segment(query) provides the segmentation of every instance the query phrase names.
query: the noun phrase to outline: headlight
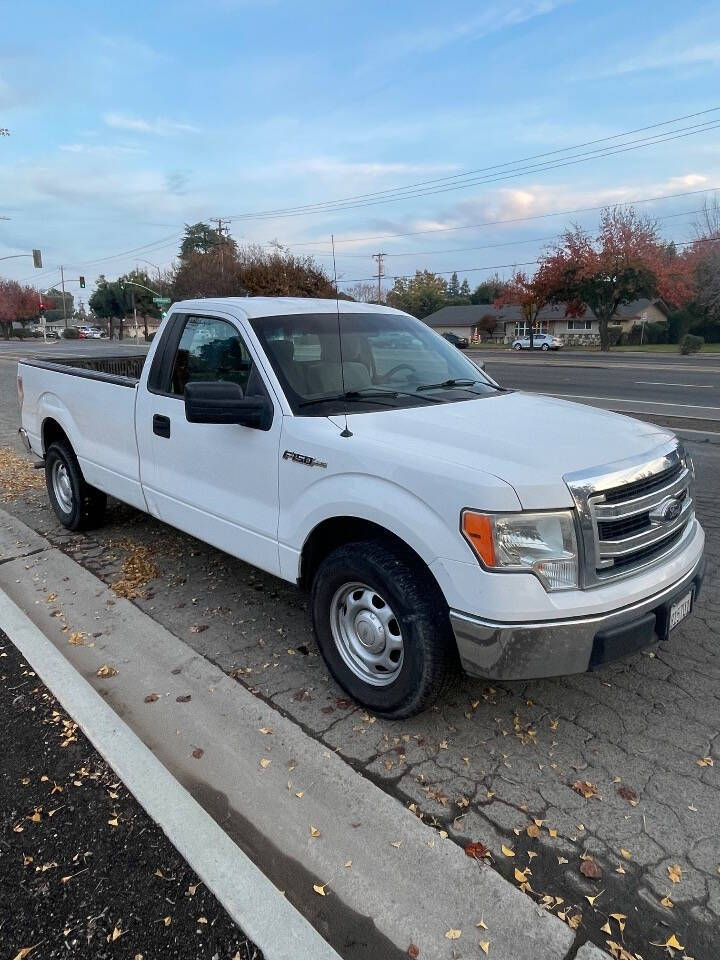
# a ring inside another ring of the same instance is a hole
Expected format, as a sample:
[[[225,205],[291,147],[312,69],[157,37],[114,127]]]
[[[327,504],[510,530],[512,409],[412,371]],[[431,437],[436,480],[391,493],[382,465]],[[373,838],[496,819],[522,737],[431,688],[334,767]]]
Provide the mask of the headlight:
[[[540,579],[547,591],[554,591],[578,587],[578,553],[573,515],[568,511],[537,513],[485,514],[468,510],[462,513],[461,529],[466,539],[485,567],[491,570],[532,572]]]

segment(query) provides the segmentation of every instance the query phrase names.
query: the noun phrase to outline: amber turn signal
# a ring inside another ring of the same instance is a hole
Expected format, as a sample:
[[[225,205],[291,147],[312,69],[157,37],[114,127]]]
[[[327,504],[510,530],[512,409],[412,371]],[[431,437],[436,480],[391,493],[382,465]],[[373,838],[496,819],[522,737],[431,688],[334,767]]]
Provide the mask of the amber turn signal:
[[[466,511],[462,515],[462,533],[473,549],[486,566],[496,566],[496,561],[491,518],[484,514]]]

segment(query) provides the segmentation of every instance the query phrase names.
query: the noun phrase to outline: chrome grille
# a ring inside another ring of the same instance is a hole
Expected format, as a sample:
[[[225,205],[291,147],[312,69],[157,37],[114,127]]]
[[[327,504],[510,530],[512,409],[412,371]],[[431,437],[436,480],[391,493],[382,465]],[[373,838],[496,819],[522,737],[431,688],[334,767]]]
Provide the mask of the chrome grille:
[[[678,547],[693,525],[694,511],[692,467],[678,441],[671,441],[650,456],[611,465],[604,472],[590,471],[565,476],[565,480],[577,506],[580,527],[585,586],[592,586],[620,576],[627,576],[667,555]]]

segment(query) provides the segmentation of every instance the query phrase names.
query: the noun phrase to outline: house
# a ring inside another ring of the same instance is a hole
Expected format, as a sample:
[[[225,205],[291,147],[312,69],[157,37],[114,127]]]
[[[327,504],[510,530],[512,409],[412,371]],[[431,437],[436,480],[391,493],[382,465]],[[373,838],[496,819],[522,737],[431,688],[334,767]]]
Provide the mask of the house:
[[[424,322],[441,334],[448,332],[477,341],[482,339],[508,343],[517,337],[529,335],[529,325],[523,316],[520,307],[516,305],[497,306],[493,304],[446,306],[424,318]],[[599,343],[598,319],[588,307],[580,317],[566,317],[566,303],[544,307],[539,313],[534,332],[550,333],[570,343]],[[615,322],[622,327],[624,333],[628,333],[635,324],[661,322],[666,321],[670,311],[664,301],[643,298],[618,308]],[[494,320],[494,329],[490,333],[490,329]]]

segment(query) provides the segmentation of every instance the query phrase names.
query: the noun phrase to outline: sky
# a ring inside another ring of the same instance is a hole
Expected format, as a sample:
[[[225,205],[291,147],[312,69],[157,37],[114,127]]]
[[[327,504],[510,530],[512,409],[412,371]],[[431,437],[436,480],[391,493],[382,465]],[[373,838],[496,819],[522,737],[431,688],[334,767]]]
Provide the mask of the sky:
[[[662,236],[681,242],[691,238],[695,212],[720,184],[720,125],[720,110],[631,135],[626,132],[720,107],[720,6],[716,1],[685,4],[660,0],[454,0],[444,5],[422,0],[364,0],[187,0],[113,3],[30,1],[4,5],[0,45],[0,129],[0,205],[0,230],[0,258],[41,248],[44,270],[34,270],[29,257],[0,260],[0,274],[44,288],[56,283],[62,263],[74,294],[80,273],[87,277],[86,297],[101,272],[112,278],[134,267],[164,268],[174,260],[185,223],[222,216],[237,242],[278,242],[317,257],[332,273],[331,235],[335,236],[337,273],[342,286],[375,275],[374,252],[384,251],[387,279],[425,268],[446,273],[455,270],[474,286],[495,269],[508,276],[514,264],[529,264],[572,221],[591,229],[597,224],[598,210],[570,211],[673,194],[694,194],[639,205],[659,222]],[[674,138],[610,154],[608,148],[673,131]],[[337,208],[278,214],[294,207],[360,197]],[[397,198],[390,190],[423,183]]]

